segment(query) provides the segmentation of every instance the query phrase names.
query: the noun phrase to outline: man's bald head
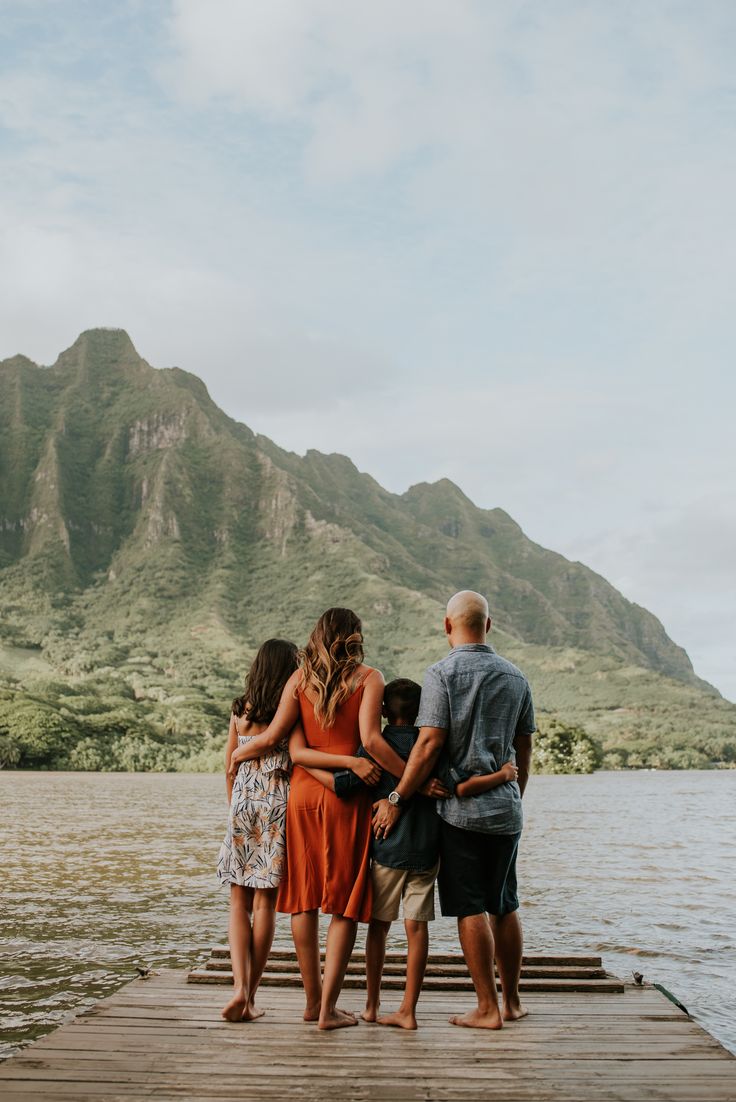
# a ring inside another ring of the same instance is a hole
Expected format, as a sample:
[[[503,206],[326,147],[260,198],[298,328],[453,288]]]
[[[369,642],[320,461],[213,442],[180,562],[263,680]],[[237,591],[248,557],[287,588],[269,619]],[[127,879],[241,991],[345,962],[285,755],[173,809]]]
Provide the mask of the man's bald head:
[[[485,637],[489,627],[489,607],[486,598],[477,592],[465,590],[457,593],[449,600],[446,612],[446,622],[448,635],[458,634]]]

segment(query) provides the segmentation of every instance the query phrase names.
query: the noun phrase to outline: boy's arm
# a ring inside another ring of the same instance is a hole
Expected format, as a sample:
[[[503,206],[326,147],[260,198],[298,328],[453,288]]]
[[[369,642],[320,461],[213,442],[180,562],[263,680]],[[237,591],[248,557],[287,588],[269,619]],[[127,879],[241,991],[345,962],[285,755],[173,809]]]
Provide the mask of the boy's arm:
[[[303,766],[303,768],[317,780],[326,788],[334,792],[335,790],[335,774],[329,770],[320,768]]]
[[[518,775],[518,770],[515,764],[508,761],[501,769],[491,774],[473,776],[457,784],[454,794],[459,797],[466,797],[478,795],[501,785],[517,779]]]

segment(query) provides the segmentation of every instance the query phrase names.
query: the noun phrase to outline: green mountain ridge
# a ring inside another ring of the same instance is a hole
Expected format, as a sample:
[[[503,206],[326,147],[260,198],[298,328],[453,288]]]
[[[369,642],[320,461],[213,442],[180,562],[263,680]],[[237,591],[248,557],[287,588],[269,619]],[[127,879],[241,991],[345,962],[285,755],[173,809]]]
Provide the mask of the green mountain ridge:
[[[6,763],[99,764],[121,744],[149,747],[128,765],[201,763],[221,740],[228,704],[259,641],[274,633],[302,641],[318,613],[330,604],[350,604],[363,616],[369,658],[389,675],[421,676],[422,668],[443,653],[442,608],[450,592],[466,586],[486,593],[493,609],[495,644],[530,675],[540,711],[583,726],[602,743],[610,764],[704,764],[736,760],[736,708],[695,675],[686,652],[671,641],[655,616],[625,598],[593,570],[533,543],[503,509],[480,510],[450,480],[414,485],[402,495],[390,494],[343,455],[289,453],[219,410],[199,378],[177,368],[154,369],[139,356],[124,330],[88,330],[48,368],[19,355],[0,363],[0,597],[2,601],[0,739],[6,738]],[[58,730],[34,755],[12,749],[19,744],[17,716],[24,708],[29,728],[40,709],[55,717]],[[39,661],[54,674],[39,675]]]

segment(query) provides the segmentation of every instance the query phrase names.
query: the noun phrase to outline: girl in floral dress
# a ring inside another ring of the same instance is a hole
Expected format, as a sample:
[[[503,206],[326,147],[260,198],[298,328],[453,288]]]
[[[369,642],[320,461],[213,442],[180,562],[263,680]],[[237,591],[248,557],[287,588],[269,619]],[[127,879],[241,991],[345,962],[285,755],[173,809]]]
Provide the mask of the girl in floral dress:
[[[291,765],[288,750],[288,738],[281,741],[265,755],[238,763],[232,761],[234,752],[266,729],[275,715],[284,686],[297,667],[297,647],[289,641],[271,638],[261,646],[247,676],[244,694],[233,702],[225,759],[230,812],[227,832],[220,849],[217,870],[219,882],[230,886],[230,907],[228,934],[234,985],[233,997],[222,1011],[222,1017],[232,1021],[251,1021],[263,1014],[254,1005],[255,994],[268,958],[274,936],[276,894],[284,870],[286,813]]]

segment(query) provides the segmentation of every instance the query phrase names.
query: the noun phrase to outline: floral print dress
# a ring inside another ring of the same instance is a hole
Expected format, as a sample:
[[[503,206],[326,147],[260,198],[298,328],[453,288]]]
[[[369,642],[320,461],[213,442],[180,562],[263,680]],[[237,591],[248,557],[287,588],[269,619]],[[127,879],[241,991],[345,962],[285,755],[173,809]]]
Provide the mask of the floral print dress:
[[[221,884],[234,884],[248,888],[265,889],[278,887],[284,870],[286,814],[291,764],[286,743],[279,744],[270,755],[242,762],[237,773],[233,786],[227,832],[220,849],[216,874]],[[255,735],[238,735],[238,742],[241,747]]]

